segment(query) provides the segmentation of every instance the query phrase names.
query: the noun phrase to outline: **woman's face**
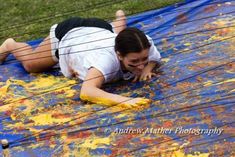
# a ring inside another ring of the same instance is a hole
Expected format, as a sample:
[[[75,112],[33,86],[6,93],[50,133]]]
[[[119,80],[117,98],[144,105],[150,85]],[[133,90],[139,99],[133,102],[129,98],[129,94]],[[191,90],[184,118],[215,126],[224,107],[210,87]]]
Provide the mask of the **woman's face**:
[[[148,63],[148,59],[149,49],[146,49],[142,50],[142,51],[138,53],[134,52],[129,53],[124,57],[120,56],[120,54],[118,54],[118,57],[122,64],[124,69],[129,71],[136,75],[140,75],[142,72],[144,68]]]

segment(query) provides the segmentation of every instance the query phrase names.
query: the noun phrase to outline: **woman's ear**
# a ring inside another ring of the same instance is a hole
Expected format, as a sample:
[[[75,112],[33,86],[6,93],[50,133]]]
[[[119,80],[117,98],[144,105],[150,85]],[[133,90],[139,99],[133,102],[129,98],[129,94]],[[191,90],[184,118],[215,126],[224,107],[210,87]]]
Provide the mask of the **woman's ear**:
[[[117,53],[118,59],[122,61],[123,60],[123,56],[120,54],[121,53],[117,51]]]

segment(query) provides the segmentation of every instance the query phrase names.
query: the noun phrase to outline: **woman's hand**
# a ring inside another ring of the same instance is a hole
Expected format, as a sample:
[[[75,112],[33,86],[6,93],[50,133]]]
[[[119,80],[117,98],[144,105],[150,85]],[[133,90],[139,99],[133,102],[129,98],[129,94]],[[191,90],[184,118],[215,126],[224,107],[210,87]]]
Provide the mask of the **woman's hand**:
[[[158,75],[152,72],[144,72],[140,75],[139,76],[135,76],[134,80],[133,78],[133,82],[135,82],[139,80],[140,81],[144,81],[149,80],[153,77]]]
[[[151,101],[150,99],[142,98],[128,98],[125,102],[119,103],[121,104],[117,106],[119,106],[125,108],[136,110],[142,109],[148,107],[150,105]]]
[[[156,74],[150,71],[144,70],[143,71],[141,74],[142,75],[135,76],[135,79],[134,77],[133,82],[135,82],[139,80],[139,81],[143,81],[148,80],[155,76],[156,76]]]
[[[92,68],[89,70],[84,82],[83,81],[82,87],[80,93],[80,97],[82,100],[89,101],[95,103],[102,104],[108,106],[116,106],[122,108],[134,110],[140,110],[140,109],[148,107],[151,102],[151,100],[144,98],[133,98],[106,92],[101,89],[100,88],[105,79],[101,72],[98,70],[94,68]]]
[[[156,62],[149,62],[147,66],[145,67],[144,68],[141,74],[136,76],[135,77],[133,80],[133,82],[135,82],[139,80],[140,81],[144,81],[148,79],[151,79],[152,77],[158,75],[152,72],[152,71],[155,66],[156,66]]]

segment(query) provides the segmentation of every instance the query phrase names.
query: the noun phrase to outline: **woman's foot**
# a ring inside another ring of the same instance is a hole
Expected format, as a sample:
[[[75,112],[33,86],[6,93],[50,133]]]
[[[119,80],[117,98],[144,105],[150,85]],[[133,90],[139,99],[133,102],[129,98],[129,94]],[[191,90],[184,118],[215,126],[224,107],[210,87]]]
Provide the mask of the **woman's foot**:
[[[126,18],[125,14],[123,10],[118,10],[115,15],[116,17],[117,18],[113,21],[112,25],[113,23],[115,33],[117,33],[117,34],[123,30],[127,27],[126,24]]]
[[[9,51],[9,45],[14,42],[15,42],[14,39],[10,38],[8,38],[8,39],[4,41],[2,45],[0,47],[0,64],[2,64],[5,60],[9,54],[10,49]]]

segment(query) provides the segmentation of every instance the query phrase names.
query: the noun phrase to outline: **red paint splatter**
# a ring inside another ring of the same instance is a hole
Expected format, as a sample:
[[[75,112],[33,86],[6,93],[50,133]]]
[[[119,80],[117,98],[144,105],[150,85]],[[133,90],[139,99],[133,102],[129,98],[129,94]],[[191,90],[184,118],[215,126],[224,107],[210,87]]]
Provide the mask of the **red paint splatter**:
[[[170,128],[174,125],[173,124],[171,121],[167,121],[163,123],[162,127],[165,128]]]
[[[204,7],[204,11],[205,13],[209,13],[214,12],[217,8],[217,6],[213,5],[215,6],[209,6],[205,8]]]
[[[12,113],[12,111],[8,110],[4,112],[6,113],[5,114],[6,116],[10,116]]]
[[[185,14],[181,14],[177,16],[176,19],[176,23],[183,23],[187,21],[188,19],[187,15]]]
[[[68,133],[68,138],[73,139],[82,138],[86,138],[91,136],[93,134],[91,132],[87,131],[83,131],[81,132],[76,132]]]
[[[68,118],[72,116],[68,114],[59,113],[55,113],[51,116],[54,118],[60,119],[63,118]]]

